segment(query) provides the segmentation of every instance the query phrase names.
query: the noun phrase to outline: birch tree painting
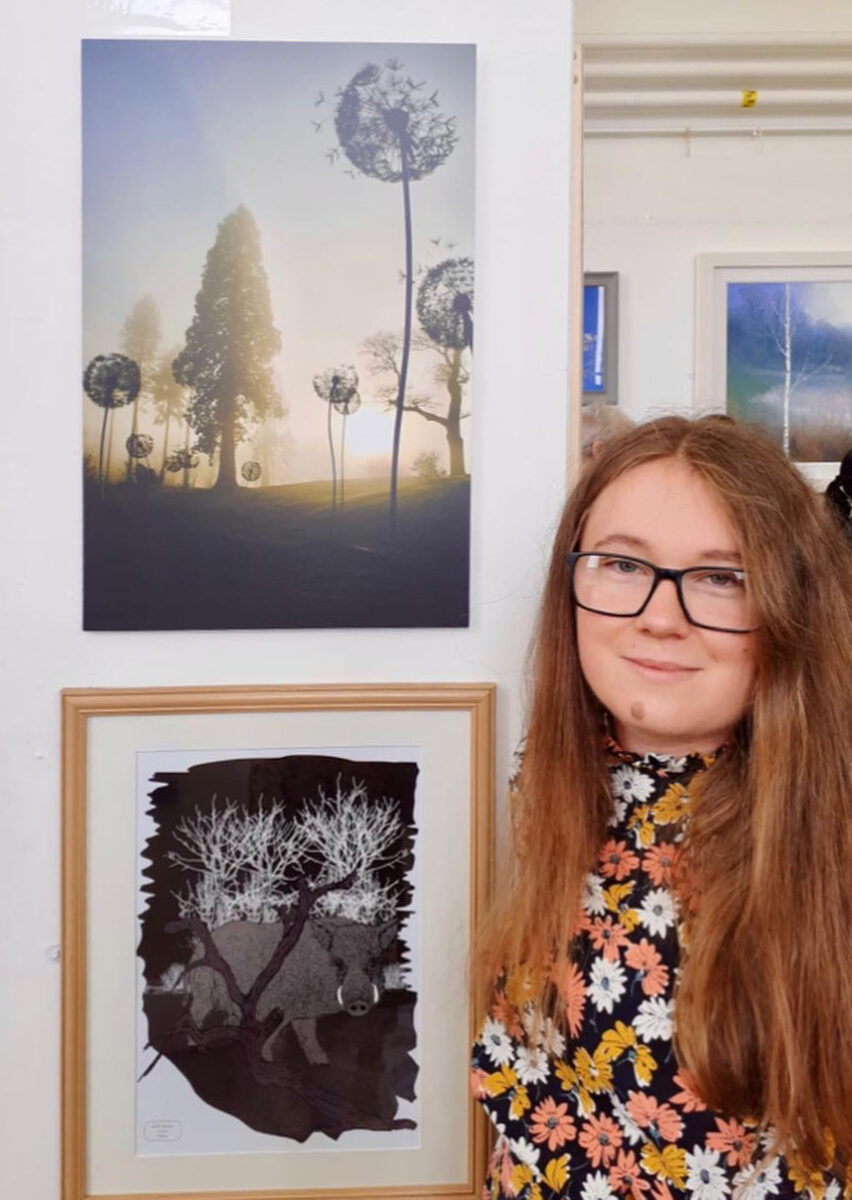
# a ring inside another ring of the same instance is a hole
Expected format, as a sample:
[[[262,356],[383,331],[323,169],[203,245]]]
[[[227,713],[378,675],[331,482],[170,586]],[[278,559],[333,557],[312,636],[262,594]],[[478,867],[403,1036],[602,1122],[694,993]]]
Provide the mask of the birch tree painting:
[[[729,282],[727,289],[727,406],[730,414],[741,419],[760,422],[776,437],[784,452],[797,461],[824,462],[839,461],[852,446],[852,282],[800,282],[785,280],[774,282]]]

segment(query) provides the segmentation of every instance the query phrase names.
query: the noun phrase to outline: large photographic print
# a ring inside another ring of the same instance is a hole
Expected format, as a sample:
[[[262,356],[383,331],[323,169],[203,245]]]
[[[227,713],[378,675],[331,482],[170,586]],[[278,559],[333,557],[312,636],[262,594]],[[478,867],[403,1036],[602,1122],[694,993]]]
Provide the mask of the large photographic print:
[[[217,1153],[269,1149],[269,1136],[313,1149],[334,1144],[395,1147],[417,1144],[415,1009],[419,968],[414,893],[416,762],[361,760],[320,753],[257,756],[234,751],[217,757],[158,752],[139,754],[140,961],[139,1070],[137,1093],[137,1154]],[[191,1086],[175,1088],[177,1071]]]
[[[468,621],[471,383],[474,313],[473,215],[475,55],[473,46],[136,40],[89,40],[83,48],[84,215],[83,448],[84,498],[84,626],[89,629],[464,626]]]

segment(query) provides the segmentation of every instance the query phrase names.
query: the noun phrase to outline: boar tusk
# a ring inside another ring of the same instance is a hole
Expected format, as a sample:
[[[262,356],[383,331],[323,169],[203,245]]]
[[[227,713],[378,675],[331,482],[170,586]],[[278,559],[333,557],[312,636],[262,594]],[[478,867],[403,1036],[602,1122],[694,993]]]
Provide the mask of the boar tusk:
[[[372,986],[373,990],[373,1001],[374,1005],[378,1003],[380,994],[377,986],[376,986],[374,982]]]
[[[340,985],[337,990],[336,996],[338,1004],[342,1009],[344,1006],[342,995],[342,985]]]

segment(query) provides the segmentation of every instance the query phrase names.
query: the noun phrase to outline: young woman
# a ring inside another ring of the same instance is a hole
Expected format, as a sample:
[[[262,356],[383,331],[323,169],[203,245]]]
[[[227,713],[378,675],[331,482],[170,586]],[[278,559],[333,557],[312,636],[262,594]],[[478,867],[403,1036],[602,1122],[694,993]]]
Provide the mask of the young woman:
[[[669,1200],[683,1195],[699,1200],[788,1198],[800,1193],[831,1200],[844,1190],[852,1138],[852,555],[824,501],[759,433],[725,420],[666,418],[632,429],[608,443],[585,470],[559,525],[539,619],[530,720],[513,798],[515,870],[485,947],[487,978],[497,979],[473,1060],[474,1088],[497,1128],[486,1197]]]

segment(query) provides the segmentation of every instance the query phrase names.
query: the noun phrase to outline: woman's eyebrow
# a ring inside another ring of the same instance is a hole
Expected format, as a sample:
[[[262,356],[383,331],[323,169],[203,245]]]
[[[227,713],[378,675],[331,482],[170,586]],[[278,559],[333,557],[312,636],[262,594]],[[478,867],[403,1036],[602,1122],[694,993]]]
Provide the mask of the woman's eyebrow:
[[[626,546],[648,553],[651,545],[644,539],[627,533],[613,533],[599,540],[590,549],[594,551],[616,544]],[[735,564],[742,564],[742,555],[737,550],[715,548],[702,551],[695,556],[697,562],[712,565],[718,563],[729,562]]]

